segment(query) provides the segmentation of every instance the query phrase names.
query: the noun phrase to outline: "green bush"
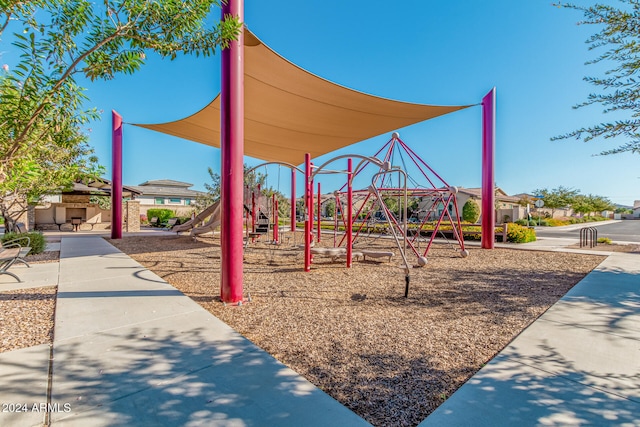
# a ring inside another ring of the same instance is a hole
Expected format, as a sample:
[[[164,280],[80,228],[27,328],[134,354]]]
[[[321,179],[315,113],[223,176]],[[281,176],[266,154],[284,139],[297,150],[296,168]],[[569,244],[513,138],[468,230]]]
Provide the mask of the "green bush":
[[[30,247],[32,248],[29,254],[34,255],[40,253],[44,251],[46,247],[46,242],[44,237],[41,232],[37,232],[19,233],[11,232],[5,234],[2,238],[2,242],[4,243],[11,240],[26,237],[30,238]],[[25,247],[26,244],[26,238],[23,242],[17,242]]]
[[[480,208],[474,200],[470,199],[464,204],[462,212],[462,217],[463,221],[471,223],[475,223],[478,221],[480,214]]]
[[[175,212],[169,209],[148,209],[147,214],[148,219],[155,217],[159,218],[158,219],[158,224],[160,224],[166,222],[171,218],[175,216]]]
[[[612,244],[612,240],[610,238],[606,237],[602,237],[597,239],[597,243],[600,243],[610,245]]]
[[[515,243],[524,243],[536,241],[536,237],[535,230],[513,223],[509,224],[507,234],[507,241]]]

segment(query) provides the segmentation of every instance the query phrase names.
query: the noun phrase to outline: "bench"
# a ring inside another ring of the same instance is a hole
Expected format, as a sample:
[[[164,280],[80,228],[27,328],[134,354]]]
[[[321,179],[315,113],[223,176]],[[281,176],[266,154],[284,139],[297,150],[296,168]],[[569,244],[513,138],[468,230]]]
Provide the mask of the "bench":
[[[334,262],[339,259],[347,259],[347,253],[346,248],[342,247],[333,248],[331,247],[314,247],[310,249],[311,254],[318,255],[327,256],[331,258]],[[352,251],[352,259],[357,259],[363,256],[362,251]]]
[[[6,274],[11,276],[19,282],[21,282],[18,276],[12,273],[7,271],[20,257],[20,248],[9,248],[0,250],[0,274]]]
[[[2,243],[2,249],[19,248],[19,256],[17,261],[21,262],[28,267],[31,267],[24,258],[30,253],[31,249],[29,236],[25,235],[25,236],[15,238]]]
[[[394,255],[394,253],[390,251],[379,251],[363,249],[359,251],[362,253],[364,260],[366,260],[367,256],[371,258],[382,258],[387,257],[390,263],[391,259]]]
[[[171,229],[178,224],[178,218],[172,218],[167,221],[167,222],[162,224],[162,225],[165,230],[169,230]]]

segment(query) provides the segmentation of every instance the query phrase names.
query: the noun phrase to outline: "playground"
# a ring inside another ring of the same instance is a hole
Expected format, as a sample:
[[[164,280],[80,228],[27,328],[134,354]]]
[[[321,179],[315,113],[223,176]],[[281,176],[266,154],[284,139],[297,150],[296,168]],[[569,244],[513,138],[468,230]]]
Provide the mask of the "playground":
[[[251,296],[251,303],[231,307],[222,305],[217,297],[219,288],[220,240],[216,237],[199,236],[197,242],[188,236],[129,237],[110,242],[154,272],[255,343],[374,425],[417,425],[471,376],[600,262],[601,256],[502,249],[487,251],[476,250],[471,257],[462,258],[456,245],[435,243],[429,252],[429,267],[413,269],[411,293],[404,298],[404,275],[400,257],[355,261],[350,269],[345,268],[343,259],[334,261],[330,256],[315,256],[310,272],[305,272],[303,251],[259,241],[248,245],[244,257],[245,292]],[[364,244],[373,250],[398,252],[389,239],[372,239]]]

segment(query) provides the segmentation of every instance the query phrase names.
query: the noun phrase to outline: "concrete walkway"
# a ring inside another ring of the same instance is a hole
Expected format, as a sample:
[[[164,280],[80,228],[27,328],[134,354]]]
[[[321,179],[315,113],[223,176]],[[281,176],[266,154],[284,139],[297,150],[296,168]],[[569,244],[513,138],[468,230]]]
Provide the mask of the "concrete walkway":
[[[38,426],[50,421],[53,426],[198,426],[356,426],[369,424],[228,327],[187,297],[97,236],[78,236],[62,238],[60,263],[36,264],[30,269],[20,267],[21,284],[0,278],[0,290],[59,284],[52,365],[49,370],[51,346],[43,345],[0,354],[0,404],[26,404],[26,412],[0,411],[0,426]],[[640,255],[613,253],[434,412],[421,426],[601,425],[640,426]],[[523,249],[560,250],[559,242],[540,242],[517,246]]]
[[[32,403],[48,402],[53,410],[50,415],[52,426],[324,426],[329,425],[364,426],[369,424],[297,374],[254,345],[180,292],[99,237],[66,237],[62,239],[53,351],[53,363],[50,398],[47,398],[48,345],[1,354],[0,402],[27,402],[30,410],[25,413],[0,414],[0,425],[22,426],[43,425],[45,414],[31,411]]]
[[[613,253],[534,323],[526,329],[506,348],[474,376],[423,422],[420,427],[441,426],[584,426],[640,426],[640,255]]]

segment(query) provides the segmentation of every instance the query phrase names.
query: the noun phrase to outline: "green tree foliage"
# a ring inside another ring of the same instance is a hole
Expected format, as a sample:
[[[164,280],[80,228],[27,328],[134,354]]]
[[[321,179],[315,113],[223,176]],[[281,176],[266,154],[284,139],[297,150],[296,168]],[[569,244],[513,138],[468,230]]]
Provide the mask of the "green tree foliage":
[[[477,222],[480,216],[480,208],[476,202],[472,199],[469,199],[463,207],[462,214],[462,219],[467,222],[473,223]]]
[[[83,89],[76,84],[75,75],[82,74],[91,79],[112,79],[119,73],[133,73],[143,65],[147,52],[153,51],[172,60],[179,54],[212,55],[219,46],[227,46],[229,40],[235,38],[240,26],[235,18],[229,17],[210,28],[204,27],[211,8],[219,6],[218,0],[106,0],[102,2],[87,0],[52,0],[32,1],[0,0],[0,38],[8,28],[13,29],[14,46],[20,51],[20,61],[10,70],[5,66],[0,73],[0,212],[11,226],[9,206],[18,202],[37,200],[41,195],[69,186],[73,180],[83,176],[96,176],[102,172],[88,143],[88,136],[85,126],[92,120],[99,118],[98,110],[83,107],[87,100]],[[0,51],[6,50],[0,41]]]
[[[587,197],[583,195],[577,195],[574,199],[571,205],[572,208],[575,213],[582,214],[584,215],[594,211],[593,207]]]
[[[575,197],[579,194],[580,191],[573,189],[560,186],[552,190],[544,189],[538,189],[534,191],[534,194],[541,195],[544,202],[544,207],[552,210],[552,217],[557,209],[571,206]]]
[[[336,204],[335,200],[330,200],[325,203],[326,209],[326,215],[330,217],[335,217],[336,208]]]
[[[211,183],[204,182],[206,193],[196,197],[196,208],[199,210],[203,210],[212,204],[220,198],[221,186],[221,179],[219,174],[213,171],[212,167],[208,167],[208,172],[211,182]]]
[[[244,167],[244,183],[247,188],[256,190],[259,185],[263,194],[270,199],[275,194],[278,201],[278,212],[280,217],[290,216],[290,201],[279,191],[267,186],[267,177],[264,173],[254,170],[250,171],[251,168],[245,164]],[[209,166],[208,171],[210,179],[210,183],[204,183],[206,194],[198,197],[196,201],[197,209],[203,209],[210,205],[220,198],[221,190],[221,178],[219,174],[215,172]]]
[[[615,209],[615,207],[609,199],[605,197],[591,194],[587,195],[578,194],[572,201],[571,206],[574,212],[585,215],[589,215],[593,214],[600,215],[604,211],[611,211]]]
[[[535,190],[535,194],[540,195],[545,204],[544,207],[552,210],[552,216],[556,209],[570,207],[576,213],[585,215],[594,213],[599,214],[604,211],[613,210],[616,208],[611,201],[605,197],[591,194],[587,195],[582,195],[579,190],[571,189],[560,186],[552,190],[544,189]]]
[[[640,82],[637,77],[640,69],[640,3],[636,0],[620,0],[621,7],[616,7],[610,4],[596,4],[592,6],[581,6],[570,4],[558,4],[558,6],[574,9],[583,13],[584,19],[580,24],[597,26],[600,30],[587,40],[590,50],[605,50],[597,57],[586,64],[604,63],[611,67],[603,77],[585,77],[584,80],[596,86],[600,92],[590,94],[586,101],[573,108],[578,108],[590,105],[598,104],[604,107],[604,113],[619,112],[628,114],[629,118],[582,128],[551,139],[579,138],[586,142],[598,137],[607,138],[619,137],[628,140],[617,148],[601,152],[604,155],[626,152],[640,153]]]

